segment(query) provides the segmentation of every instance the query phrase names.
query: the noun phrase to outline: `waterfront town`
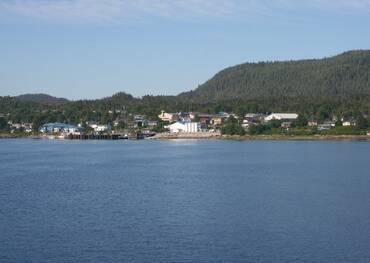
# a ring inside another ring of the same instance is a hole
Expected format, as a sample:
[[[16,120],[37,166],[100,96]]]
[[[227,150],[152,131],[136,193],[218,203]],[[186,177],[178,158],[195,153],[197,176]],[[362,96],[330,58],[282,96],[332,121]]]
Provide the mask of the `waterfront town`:
[[[94,121],[88,121],[81,123],[64,123],[56,122],[43,124],[39,127],[35,127],[33,123],[17,123],[10,120],[6,123],[10,134],[37,134],[42,137],[48,138],[69,139],[127,139],[132,138],[136,139],[155,138],[208,138],[225,135],[289,135],[293,136],[328,135],[364,135],[370,136],[368,129],[368,116],[362,116],[359,118],[338,117],[334,116],[330,119],[320,121],[314,118],[307,118],[295,113],[271,113],[267,114],[257,113],[250,113],[240,116],[234,113],[220,112],[214,114],[197,112],[177,112],[173,113],[169,112],[161,111],[155,119],[148,118],[144,115],[134,114],[130,114],[127,118],[123,119],[118,118],[111,123],[98,123]],[[2,113],[0,120],[5,117]]]

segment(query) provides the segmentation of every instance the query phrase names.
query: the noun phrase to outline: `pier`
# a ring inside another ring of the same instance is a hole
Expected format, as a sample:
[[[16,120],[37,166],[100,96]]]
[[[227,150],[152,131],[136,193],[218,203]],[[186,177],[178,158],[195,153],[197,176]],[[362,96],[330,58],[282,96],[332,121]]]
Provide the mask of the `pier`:
[[[144,134],[140,132],[134,132],[136,133],[126,134],[117,134],[119,133],[113,134],[72,134],[66,135],[65,134],[64,139],[75,140],[129,140],[127,139],[134,140],[139,140],[156,135],[153,133]]]

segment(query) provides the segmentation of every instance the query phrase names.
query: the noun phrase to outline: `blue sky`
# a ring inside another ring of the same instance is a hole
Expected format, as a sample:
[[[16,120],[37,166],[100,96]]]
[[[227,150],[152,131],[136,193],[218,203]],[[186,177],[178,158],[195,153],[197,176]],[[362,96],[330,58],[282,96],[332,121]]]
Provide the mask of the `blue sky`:
[[[217,0],[0,0],[0,95],[14,95],[26,93],[44,93],[72,99],[105,97],[122,90],[135,96],[166,94],[174,95],[195,88],[223,68],[245,62],[315,58],[330,56],[352,49],[370,49],[370,0],[231,0],[227,1]]]

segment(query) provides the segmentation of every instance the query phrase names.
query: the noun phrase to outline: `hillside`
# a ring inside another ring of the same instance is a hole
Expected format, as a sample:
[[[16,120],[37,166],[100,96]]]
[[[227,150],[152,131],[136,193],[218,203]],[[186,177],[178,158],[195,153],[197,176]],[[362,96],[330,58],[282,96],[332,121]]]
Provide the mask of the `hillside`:
[[[176,96],[145,96],[138,98],[123,92],[102,99],[71,101],[42,94],[28,94],[15,97],[0,97],[0,114],[12,120],[41,123],[45,122],[64,121],[75,123],[83,121],[93,120],[101,122],[112,122],[116,117],[125,118],[134,114],[143,114],[155,119],[161,110],[172,112],[186,111],[213,112],[225,111],[238,113],[242,116],[245,112],[296,112],[311,116],[316,116],[321,119],[326,119],[334,115],[354,116],[361,112],[370,116],[370,51],[350,51],[334,57],[324,59],[278,62],[247,63],[228,68],[218,73],[211,79],[193,91],[180,94]],[[114,110],[120,114],[109,113]]]
[[[249,100],[279,98],[311,98],[344,99],[359,96],[370,96],[370,51],[350,51],[334,57],[322,59],[280,62],[246,63],[228,68],[218,73],[212,78],[192,92],[186,92],[179,95],[179,99],[201,103],[218,102],[232,100]]]
[[[45,94],[24,94],[15,97],[17,100],[25,102],[32,102],[44,104],[61,104],[66,103],[69,101],[67,99],[63,98],[59,98],[55,97]]]

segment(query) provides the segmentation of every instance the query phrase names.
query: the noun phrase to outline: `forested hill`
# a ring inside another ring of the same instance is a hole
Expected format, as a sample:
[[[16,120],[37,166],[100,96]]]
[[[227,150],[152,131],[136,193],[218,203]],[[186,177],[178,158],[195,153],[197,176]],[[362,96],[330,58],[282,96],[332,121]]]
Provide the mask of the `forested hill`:
[[[136,98],[123,92],[101,99],[72,101],[56,98],[43,94],[25,95],[14,97],[0,97],[0,116],[6,116],[13,121],[22,121],[40,123],[59,121],[67,121],[73,123],[77,123],[82,121],[93,120],[104,123],[113,121],[115,114],[108,114],[113,110],[118,110],[122,113],[141,114],[154,118],[163,110],[171,112],[185,111],[214,112],[224,111],[237,113],[241,116],[247,112],[296,112],[311,116],[319,116],[322,120],[334,115],[341,116],[353,116],[360,112],[370,115],[370,51],[351,51],[331,58],[281,62],[247,63],[224,69],[194,91],[182,93],[177,96],[147,96]]]
[[[58,104],[67,103],[68,101],[67,99],[63,98],[59,98],[55,97],[45,94],[25,94],[17,96],[16,95],[15,99],[25,102],[32,102],[44,104]]]
[[[249,63],[239,65],[228,68],[218,73],[211,79],[193,91],[180,94],[179,98],[193,102],[205,103],[210,102],[216,102],[232,100],[246,100],[280,98],[284,97],[289,98],[326,98],[330,100],[338,98],[343,99],[350,98],[356,96],[370,95],[370,51],[350,51],[334,57],[322,59],[280,62],[271,62]]]

